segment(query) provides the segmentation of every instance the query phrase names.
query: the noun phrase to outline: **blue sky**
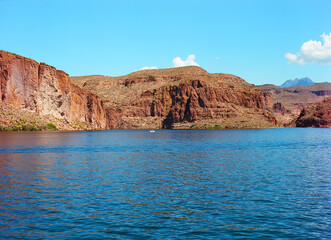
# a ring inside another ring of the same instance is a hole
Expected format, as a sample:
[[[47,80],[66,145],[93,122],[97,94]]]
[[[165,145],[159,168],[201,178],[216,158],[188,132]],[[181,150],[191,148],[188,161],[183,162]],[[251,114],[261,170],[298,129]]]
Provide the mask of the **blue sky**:
[[[212,73],[228,73],[240,76],[250,83],[257,84],[271,83],[278,85],[289,79],[309,77],[316,82],[331,81],[331,51],[321,36],[324,32],[325,40],[331,39],[331,0],[325,0],[214,0],[188,1],[184,0],[168,1],[126,0],[116,1],[96,0],[92,1],[76,0],[0,0],[0,49],[22,55],[51,65],[68,73],[72,76],[98,74],[113,76],[124,75],[144,67],[170,68],[174,66],[173,60],[177,58],[177,64],[184,64],[188,56],[192,55],[188,62],[197,64]]]

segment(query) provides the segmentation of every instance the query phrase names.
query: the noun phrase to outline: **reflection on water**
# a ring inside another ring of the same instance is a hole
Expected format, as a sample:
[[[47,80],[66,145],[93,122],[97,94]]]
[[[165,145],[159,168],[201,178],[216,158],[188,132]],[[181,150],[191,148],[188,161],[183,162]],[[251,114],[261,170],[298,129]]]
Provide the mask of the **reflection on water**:
[[[157,131],[153,133],[146,131],[117,131],[61,133],[0,133],[0,239],[22,238],[27,239],[74,239],[87,238],[91,239],[118,238],[133,239],[146,238],[201,238],[206,239],[225,238],[306,238],[317,239],[330,238],[330,169],[331,131],[327,129],[271,129],[265,130],[189,131]]]

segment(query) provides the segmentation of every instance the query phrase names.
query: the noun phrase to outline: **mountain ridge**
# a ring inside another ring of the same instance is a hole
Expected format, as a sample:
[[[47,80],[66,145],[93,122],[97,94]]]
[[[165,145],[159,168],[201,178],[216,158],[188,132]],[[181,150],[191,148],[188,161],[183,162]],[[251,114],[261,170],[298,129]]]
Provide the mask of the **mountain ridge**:
[[[59,130],[106,129],[201,129],[244,128],[267,128],[285,125],[299,115],[303,107],[331,95],[330,83],[323,83],[306,86],[301,85],[290,88],[281,88],[270,84],[261,86],[256,86],[235,75],[220,73],[209,73],[201,67],[195,66],[137,71],[123,76],[112,77],[100,75],[81,76],[71,77],[66,73],[53,67],[16,54],[0,51],[0,106],[2,110],[0,114],[0,129],[45,129],[50,121],[56,123]],[[300,98],[300,101],[293,101],[293,98]],[[41,122],[37,127],[36,122]]]
[[[105,107],[112,114],[117,116],[116,121],[108,124],[115,128],[136,128],[142,125],[154,128],[211,128],[215,126],[221,127],[242,128],[263,126],[276,127],[276,122],[267,109],[269,105],[269,95],[253,85],[248,83],[239,77],[230,74],[216,73],[209,73],[200,67],[194,66],[176,68],[145,70],[132,73],[124,76],[112,77],[96,75],[89,76],[71,77],[72,82],[100,96],[104,103]],[[243,114],[253,116],[244,120]],[[255,124],[252,120],[254,116],[258,119]],[[252,110],[258,108],[257,113]]]
[[[292,80],[291,79],[286,81],[278,87],[284,88],[287,87],[294,87],[300,85],[312,85],[316,83],[314,82],[310,79],[311,78],[305,77],[303,78],[294,78],[296,79]]]

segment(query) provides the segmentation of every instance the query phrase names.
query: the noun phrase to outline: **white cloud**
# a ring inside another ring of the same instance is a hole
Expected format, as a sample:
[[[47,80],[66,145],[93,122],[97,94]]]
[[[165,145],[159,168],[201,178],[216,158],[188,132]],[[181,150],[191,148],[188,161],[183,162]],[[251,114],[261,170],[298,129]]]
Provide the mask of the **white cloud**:
[[[192,66],[199,66],[195,61],[195,55],[192,54],[191,56],[190,54],[184,62],[180,57],[177,57],[172,60],[174,68],[175,67]],[[145,66],[138,70],[133,70],[135,71],[146,70],[155,69],[159,69],[155,66]]]
[[[184,61],[179,57],[174,58],[172,62],[173,62],[173,66],[175,67],[192,66],[200,66],[194,61],[195,59],[195,55],[191,54],[193,55],[189,55],[185,61]]]
[[[146,66],[144,67],[143,67],[139,70],[146,70],[153,69],[157,69],[157,67],[153,66],[148,67],[150,66]]]
[[[295,54],[290,53],[286,53],[285,56],[289,61],[289,62],[293,62],[302,65],[309,63],[316,62],[321,65],[326,65],[331,64],[331,33],[327,34],[323,33],[323,35],[321,35],[323,43],[320,41],[309,40],[302,45],[299,53]]]

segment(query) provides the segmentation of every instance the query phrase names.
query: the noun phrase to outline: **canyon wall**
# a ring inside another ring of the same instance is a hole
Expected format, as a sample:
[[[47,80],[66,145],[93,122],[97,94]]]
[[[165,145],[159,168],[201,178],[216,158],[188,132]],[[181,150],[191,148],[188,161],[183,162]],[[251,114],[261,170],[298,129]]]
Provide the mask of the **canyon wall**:
[[[193,122],[211,119],[227,119],[240,116],[239,106],[248,109],[258,109],[262,110],[268,108],[266,107],[272,103],[268,102],[271,100],[268,93],[263,93],[254,89],[238,89],[234,87],[232,88],[228,86],[224,87],[213,87],[208,85],[205,81],[199,80],[188,80],[176,86],[169,86],[153,91],[153,93],[149,91],[145,92],[141,95],[141,100],[135,105],[141,108],[141,117],[156,116],[165,118],[162,125],[166,128],[171,128],[174,124],[179,123],[184,121],[189,122]],[[272,123],[276,124],[276,120],[273,117],[266,114],[269,118],[268,120]],[[154,95],[153,99],[149,98]]]
[[[140,71],[119,77],[94,76],[74,77],[70,78],[68,74],[44,63],[39,63],[33,60],[8,52],[0,51],[0,103],[9,106],[13,109],[18,109],[38,114],[40,116],[49,116],[62,124],[59,129],[63,130],[80,129],[198,129],[215,128],[255,128],[278,127],[278,122],[269,110],[273,106],[271,94],[249,84],[239,77],[228,74],[212,74],[199,67],[194,66],[179,68]],[[10,121],[4,117],[4,122]]]
[[[92,91],[101,97],[104,102],[109,128],[132,129],[158,129],[162,128],[171,129],[186,129],[227,128],[252,128],[277,127],[277,122],[273,115],[267,110],[273,107],[271,94],[260,89],[236,76],[228,74],[212,74],[199,67],[191,66],[178,68],[138,71],[125,76],[111,77],[96,75],[71,78],[74,83],[85,89]]]
[[[320,101],[305,107],[301,112],[299,117],[298,118],[295,122],[295,126],[298,127],[325,127],[330,128],[331,126],[331,97],[329,97],[321,101]]]
[[[31,59],[27,58],[8,52],[0,51],[0,102],[7,104],[14,108],[35,112],[41,115],[49,115],[62,120],[69,124],[73,124],[78,122],[87,123],[93,129],[106,129],[106,116],[101,99],[96,95],[79,87],[72,84],[69,77],[66,73],[44,63],[39,63]]]

